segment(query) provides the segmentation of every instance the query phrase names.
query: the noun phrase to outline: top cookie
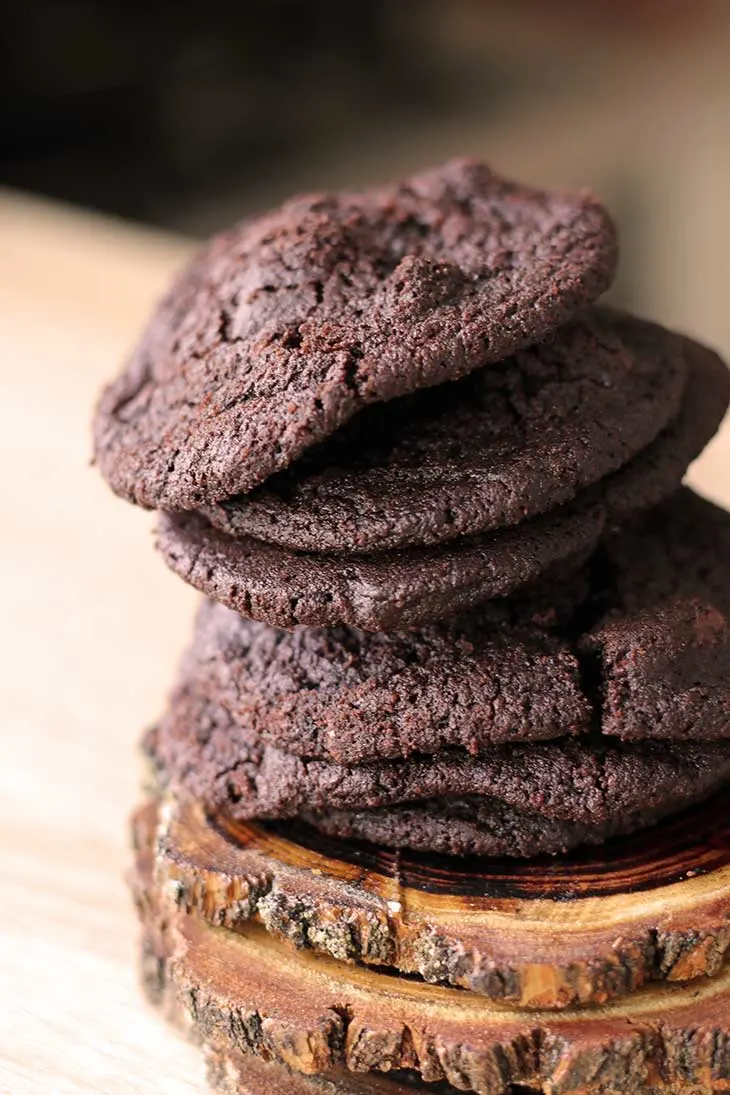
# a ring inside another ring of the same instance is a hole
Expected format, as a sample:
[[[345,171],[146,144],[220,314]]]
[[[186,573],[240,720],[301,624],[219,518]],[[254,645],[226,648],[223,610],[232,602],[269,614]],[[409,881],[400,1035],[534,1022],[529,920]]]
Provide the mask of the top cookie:
[[[250,536],[291,549],[315,552],[375,552],[443,541],[513,525],[571,500],[583,488],[616,470],[646,448],[679,412],[689,364],[711,351],[652,323],[604,308],[587,309],[543,344],[532,346],[496,365],[478,370],[462,380],[367,409],[325,443],[309,451],[292,466],[251,493],[202,508],[212,525],[234,536]]]
[[[188,510],[248,491],[290,464],[309,446],[329,436],[364,406],[457,378],[544,338],[609,287],[616,264],[615,230],[606,211],[588,194],[569,195],[528,188],[503,179],[479,163],[456,161],[393,186],[362,193],[299,197],[216,238],[191,262],[158,308],[126,370],[102,395],[95,421],[95,458],[116,493],[146,507]]]

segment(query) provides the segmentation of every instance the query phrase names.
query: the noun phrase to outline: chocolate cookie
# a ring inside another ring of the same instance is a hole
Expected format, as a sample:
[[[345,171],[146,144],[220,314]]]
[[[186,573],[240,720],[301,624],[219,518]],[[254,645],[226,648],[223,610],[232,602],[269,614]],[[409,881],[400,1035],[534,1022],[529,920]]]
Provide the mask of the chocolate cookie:
[[[693,352],[689,360],[688,382],[680,413],[639,456],[602,482],[599,487],[613,523],[619,524],[633,515],[662,501],[679,485],[688,467],[700,454],[719,428],[730,402],[730,372],[724,363],[713,351],[693,343]]]
[[[290,633],[247,619],[211,601],[202,604],[183,671],[246,728],[288,753],[349,764],[461,748],[475,753],[498,742],[548,739],[595,731],[630,739],[653,738],[730,739],[730,515],[685,489],[604,543],[579,572],[530,591],[530,596],[491,601],[451,620],[410,631],[369,633],[342,626],[332,629],[296,628]]]
[[[214,602],[205,602],[199,611],[194,642],[186,657],[183,675],[194,676],[206,693],[230,711],[233,718],[275,746],[300,756],[354,764],[373,759],[435,753],[453,746],[476,752],[494,742],[556,738],[587,731],[591,724],[592,705],[582,692],[580,665],[569,639],[542,626],[543,615],[508,601],[489,602],[454,621],[408,632],[368,633],[344,627],[329,630],[301,628],[289,633],[246,619]],[[551,623],[556,615],[547,609],[544,622]]]
[[[476,795],[554,820],[602,826],[643,810],[674,809],[708,795],[730,778],[730,744],[644,742],[638,743],[564,741],[493,747],[475,758],[450,750],[432,757],[350,766],[303,760],[270,746],[231,718],[230,711],[210,701],[194,680],[187,680],[175,690],[166,716],[146,740],[146,750],[160,774],[174,792],[186,791],[210,809],[225,809],[234,818],[283,818],[345,810],[352,811]]]
[[[601,824],[563,821],[520,810],[488,798],[473,795],[454,799],[444,798],[406,806],[394,806],[361,811],[331,810],[302,815],[310,824],[327,835],[370,842],[379,846],[448,855],[529,858],[538,856],[563,854],[579,846],[600,845],[610,838],[635,832],[652,825],[677,809],[677,803],[670,799],[654,810],[636,811]]]
[[[373,631],[391,630],[453,615],[487,599],[508,594],[560,564],[592,551],[609,522],[623,522],[636,512],[658,503],[677,487],[687,467],[713,435],[723,417],[730,395],[730,374],[716,355],[699,347],[692,357],[689,381],[680,414],[645,450],[622,468],[581,493],[570,505],[506,530],[429,548],[415,548],[369,556],[342,557],[291,552],[248,538],[234,539],[210,527],[200,515],[168,515],[159,524],[159,546],[166,561],[176,573],[207,595],[246,615],[278,627],[351,625]]]
[[[653,324],[604,309],[592,309],[557,332],[553,338],[457,382],[368,409],[327,442],[303,455],[294,465],[253,492],[203,509],[212,524],[233,536],[246,535],[290,549],[318,552],[369,552],[437,542],[512,525],[569,501],[579,490],[618,469],[648,445],[678,413],[687,375],[687,360],[710,352]]]
[[[610,285],[616,262],[615,231],[606,211],[588,194],[569,195],[532,189],[501,178],[479,163],[456,161],[389,187],[358,194],[312,195],[292,199],[275,212],[249,220],[212,240],[184,271],[154,315],[125,372],[103,393],[95,421],[95,456],[101,471],[117,494],[150,508],[190,509],[250,490],[338,429],[362,407],[466,375],[552,333]]]
[[[581,641],[584,665],[596,676],[603,733],[629,739],[650,737],[701,740],[730,739],[730,513],[685,489],[607,541],[602,548],[604,573],[609,587],[604,612]]]
[[[235,539],[215,529],[198,513],[164,514],[159,518],[157,544],[169,568],[200,591],[244,615],[280,627],[350,625],[373,631],[384,631],[452,615],[488,599],[504,595],[526,585],[557,565],[578,561],[589,554],[605,529],[606,511],[592,498],[589,503],[539,517],[514,528],[437,546],[382,553],[378,555],[346,557],[295,553],[249,538]]]

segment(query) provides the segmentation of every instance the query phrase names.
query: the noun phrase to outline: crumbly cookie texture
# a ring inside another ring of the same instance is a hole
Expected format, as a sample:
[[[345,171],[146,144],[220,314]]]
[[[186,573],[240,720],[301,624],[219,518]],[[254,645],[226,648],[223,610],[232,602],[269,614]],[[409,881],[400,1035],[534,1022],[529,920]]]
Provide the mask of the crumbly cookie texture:
[[[645,448],[678,415],[690,367],[697,355],[709,351],[653,323],[594,307],[561,329],[549,340],[456,382],[367,409],[327,442],[303,455],[295,464],[253,492],[202,510],[214,525],[233,535],[249,535],[287,548],[317,552],[369,552],[434,543],[513,525],[571,500],[578,491],[621,467]]]
[[[210,809],[224,809],[233,817],[244,819],[310,817],[336,810],[352,811],[476,795],[554,820],[600,826],[637,811],[679,807],[714,792],[730,775],[730,743],[602,742],[574,740],[493,747],[474,758],[456,750],[402,761],[377,761],[355,766],[304,760],[270,746],[250,731],[232,721],[229,711],[208,699],[197,683],[188,681],[176,690],[166,716],[146,738],[146,749],[161,778],[176,793],[189,793]]]
[[[549,335],[609,287],[617,263],[615,231],[607,212],[590,195],[547,192],[505,180],[481,164],[458,160],[390,187],[358,194],[312,195],[293,199],[274,212],[247,221],[211,241],[183,272],[155,313],[127,368],[103,393],[95,420],[95,455],[101,471],[117,494],[149,508],[190,509],[250,490],[335,431],[364,406],[455,379]]]
[[[630,740],[650,738],[716,740],[730,737],[730,530],[730,514],[684,489],[667,502],[608,539],[578,572],[555,576],[518,597],[490,601],[452,619],[409,630],[372,633],[349,627],[279,629],[245,618],[212,601],[203,602],[180,676],[193,678],[240,723],[274,746],[302,757],[352,764],[459,748],[474,753],[497,743],[545,740],[597,732]]]

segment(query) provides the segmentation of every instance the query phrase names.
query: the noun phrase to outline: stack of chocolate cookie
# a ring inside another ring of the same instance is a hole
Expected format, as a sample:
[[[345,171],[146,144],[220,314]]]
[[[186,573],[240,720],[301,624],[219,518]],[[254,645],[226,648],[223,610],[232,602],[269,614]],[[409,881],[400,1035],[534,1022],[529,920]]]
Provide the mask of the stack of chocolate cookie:
[[[686,468],[716,431],[730,399],[730,376],[715,353],[682,336],[595,303],[613,277],[617,251],[611,219],[594,199],[520,187],[473,163],[456,162],[380,191],[298,198],[211,241],[183,273],[157,311],[124,373],[103,393],[95,423],[96,460],[113,489],[132,502],[162,510],[158,545],[171,568],[206,595],[167,712],[143,743],[153,772],[151,801],[137,814],[136,894],[144,925],[147,983],[205,1042],[214,1080],[229,1092],[395,1092],[434,1083],[496,1095],[517,1084],[548,1092],[712,1091],[730,1080],[730,997],[723,962],[730,940],[730,846],[716,844],[730,772],[730,516],[680,485]],[[705,977],[695,996],[683,982]]]

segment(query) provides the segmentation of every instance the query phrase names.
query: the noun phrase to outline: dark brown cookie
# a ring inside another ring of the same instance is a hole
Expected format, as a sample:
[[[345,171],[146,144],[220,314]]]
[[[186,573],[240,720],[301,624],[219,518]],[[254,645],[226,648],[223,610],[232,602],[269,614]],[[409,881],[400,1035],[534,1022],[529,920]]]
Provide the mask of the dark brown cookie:
[[[557,738],[589,730],[592,706],[582,692],[580,664],[568,638],[540,625],[552,622],[556,614],[493,601],[447,624],[396,633],[367,633],[343,627],[330,630],[299,628],[289,633],[244,618],[213,602],[204,602],[198,617],[194,642],[185,659],[183,675],[194,676],[206,693],[230,711],[233,718],[279,748],[300,756],[354,764],[373,759],[435,753],[452,746],[476,752],[494,742]]]
[[[415,548],[378,555],[345,557],[290,552],[250,538],[235,539],[211,528],[200,515],[172,515],[161,518],[159,545],[165,559],[175,572],[207,595],[245,615],[281,627],[350,625],[373,631],[391,630],[454,615],[487,599],[508,594],[558,564],[591,552],[610,522],[623,522],[636,512],[660,502],[677,487],[687,467],[713,435],[723,417],[730,395],[730,374],[714,353],[700,349],[692,358],[690,376],[680,415],[642,453],[616,472],[581,493],[574,503],[510,529],[428,548]]]
[[[609,287],[616,263],[615,230],[605,210],[588,194],[570,195],[537,190],[504,180],[479,163],[456,161],[393,186],[358,194],[312,195],[292,199],[278,211],[252,219],[213,240],[181,275],[153,317],[126,371],[103,393],[95,421],[95,458],[116,493],[149,508],[190,509],[250,490],[339,428],[364,406],[463,376],[548,335]]]
[[[612,837],[630,834],[654,824],[677,809],[677,803],[669,799],[654,810],[637,811],[597,825],[559,820],[520,810],[488,798],[473,795],[452,799],[437,799],[413,805],[395,806],[358,811],[330,810],[304,815],[305,820],[327,835],[370,842],[379,846],[448,855],[528,858],[544,855],[558,855],[580,846],[600,845]]]
[[[655,738],[707,740],[730,739],[730,514],[684,488],[670,499],[608,540],[602,548],[604,574],[610,590],[605,599],[605,611],[581,641],[584,665],[594,676],[600,705],[602,732],[626,739]]]
[[[210,809],[225,809],[234,818],[285,818],[343,810],[354,811],[478,795],[545,818],[594,826],[617,822],[639,811],[673,809],[706,796],[730,779],[730,744],[644,742],[638,743],[564,741],[524,745],[496,746],[474,758],[452,750],[430,757],[350,766],[303,760],[270,746],[231,718],[230,712],[209,700],[196,682],[189,679],[175,690],[166,716],[146,740],[146,749],[162,778],[174,792],[186,791]]]
[[[592,309],[560,330],[548,341],[454,383],[371,408],[354,418],[344,429],[256,491],[203,509],[212,524],[233,536],[246,535],[290,549],[318,552],[370,552],[443,541],[516,524],[571,500],[578,491],[621,467],[647,446],[678,413],[687,376],[687,359],[708,351],[653,324],[603,309]]]
[[[211,699],[222,704],[236,721],[279,748],[302,757],[356,764],[371,760],[434,753],[454,747],[476,752],[498,742],[548,739],[595,731],[628,739],[654,738],[712,740],[730,737],[730,514],[685,489],[604,543],[581,571],[523,597],[491,601],[448,621],[409,631],[369,633],[346,627],[330,629],[298,628],[289,633],[245,618],[211,601],[202,604],[182,676],[193,676]]]
[[[489,598],[505,595],[529,583],[557,565],[587,557],[605,529],[605,510],[592,499],[590,503],[533,519],[521,526],[446,544],[366,556],[341,557],[291,552],[250,538],[234,539],[214,528],[198,513],[164,514],[159,518],[157,544],[166,562],[176,574],[208,596],[247,616],[280,627],[350,625],[373,631],[389,630],[455,614]]]
[[[688,382],[680,413],[641,454],[599,485],[612,522],[618,525],[633,515],[662,501],[679,485],[688,467],[700,454],[719,428],[730,402],[730,372],[723,361],[712,351],[693,343],[693,353],[689,360]]]

